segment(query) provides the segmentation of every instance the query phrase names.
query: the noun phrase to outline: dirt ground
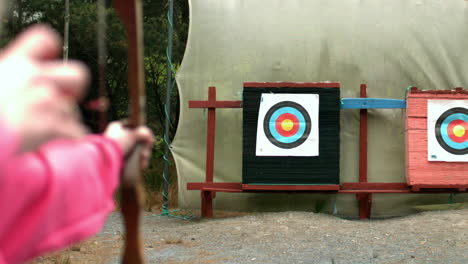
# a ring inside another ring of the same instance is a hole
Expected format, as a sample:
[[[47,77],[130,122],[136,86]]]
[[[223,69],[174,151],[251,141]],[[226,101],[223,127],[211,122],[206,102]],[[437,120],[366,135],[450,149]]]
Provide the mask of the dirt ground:
[[[371,263],[427,263],[442,264],[449,263],[468,264],[468,209],[444,211],[426,212],[404,217],[381,220],[347,220],[332,216],[305,212],[259,213],[245,215],[234,213],[218,213],[218,218],[207,220],[199,220],[187,221],[174,218],[157,216],[152,213],[145,213],[143,219],[143,227],[146,263],[186,264],[191,263],[213,264],[218,263],[323,263],[348,264]],[[111,215],[103,231],[94,238],[61,252],[34,261],[35,264],[63,264],[104,263],[109,264],[118,263],[123,241],[122,220],[118,212]]]

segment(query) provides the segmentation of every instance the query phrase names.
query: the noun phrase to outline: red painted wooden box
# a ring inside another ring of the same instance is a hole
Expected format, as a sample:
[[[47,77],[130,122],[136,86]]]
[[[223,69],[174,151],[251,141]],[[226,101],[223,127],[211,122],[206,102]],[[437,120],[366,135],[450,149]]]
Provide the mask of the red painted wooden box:
[[[461,87],[454,90],[440,90],[422,91],[412,87],[407,97],[406,126],[406,176],[407,184],[411,186],[413,191],[417,191],[421,189],[457,189],[464,192],[468,187],[468,162],[461,162],[429,161],[429,159],[437,156],[428,156],[428,101],[437,100],[468,100],[468,90],[463,90]],[[463,134],[464,128],[460,128],[462,131],[457,134]],[[466,136],[461,138],[466,142]]]

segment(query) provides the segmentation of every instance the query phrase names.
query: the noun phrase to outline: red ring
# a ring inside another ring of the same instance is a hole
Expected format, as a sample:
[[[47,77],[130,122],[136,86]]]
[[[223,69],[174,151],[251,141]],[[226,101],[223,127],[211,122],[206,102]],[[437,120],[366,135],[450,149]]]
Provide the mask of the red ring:
[[[449,123],[447,129],[448,130],[447,133],[450,139],[455,142],[458,143],[463,143],[468,140],[468,123],[463,120],[459,119],[458,119]],[[464,127],[465,129],[465,134],[461,137],[456,136],[453,132],[454,127],[458,125],[460,125]]]
[[[283,114],[282,114],[276,119],[275,124],[276,122],[275,127],[277,131],[281,136],[288,137],[295,135],[298,132],[299,128],[299,122],[296,116],[290,113],[285,113]],[[282,128],[281,123],[286,119],[290,119],[293,123],[293,127],[290,131],[286,131]]]

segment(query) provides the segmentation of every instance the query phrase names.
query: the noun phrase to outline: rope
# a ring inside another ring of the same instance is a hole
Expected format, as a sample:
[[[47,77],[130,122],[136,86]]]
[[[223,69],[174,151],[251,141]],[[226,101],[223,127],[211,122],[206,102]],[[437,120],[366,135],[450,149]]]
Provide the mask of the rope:
[[[169,197],[168,191],[169,181],[169,167],[170,163],[169,154],[170,145],[171,143],[169,138],[170,126],[171,122],[170,115],[170,108],[172,92],[175,85],[175,79],[176,71],[174,66],[172,63],[172,40],[174,28],[172,19],[173,15],[173,0],[169,0],[169,9],[167,13],[168,27],[168,43],[166,48],[167,68],[166,96],[166,102],[164,108],[165,116],[166,120],[165,125],[165,131],[163,139],[165,147],[165,149],[163,157],[164,161],[163,180],[163,190],[162,194],[163,198],[162,211],[160,215],[154,215],[157,216],[168,216],[183,220],[190,220],[194,219],[193,214],[185,215],[174,215],[173,213],[181,210],[169,211],[168,205]],[[174,80],[171,79],[174,77]]]
[[[404,98],[406,102],[407,99],[407,95],[410,90],[413,86],[411,86],[411,85],[407,87],[405,91],[405,95]]]
[[[166,54],[167,62],[170,66],[172,75],[175,77],[176,73],[176,72],[171,60],[172,60],[171,56],[169,54],[169,47],[166,47]],[[175,82],[175,81],[174,79],[172,86],[174,86]],[[172,25],[171,23],[170,25]]]
[[[450,193],[448,200],[448,204],[453,204],[454,202],[454,193]]]
[[[332,214],[335,215],[338,213],[337,203],[336,198],[336,194],[333,199],[333,210]]]
[[[168,168],[170,164],[169,155],[170,142],[169,135],[169,128],[171,121],[169,111],[170,113],[170,97],[172,94],[172,89],[174,84],[171,80],[175,72],[172,62],[172,45],[173,25],[172,18],[173,6],[173,2],[174,1],[170,0],[170,5],[168,13],[167,11],[168,29],[168,44],[166,48],[166,55],[168,67],[167,71],[166,102],[164,107],[166,122],[166,130],[163,138],[165,146],[165,152],[163,156],[164,161],[165,165],[163,172],[163,184],[164,186],[162,195],[163,197],[162,213],[161,215],[165,216],[169,216],[168,202],[169,198],[168,191],[169,181]]]

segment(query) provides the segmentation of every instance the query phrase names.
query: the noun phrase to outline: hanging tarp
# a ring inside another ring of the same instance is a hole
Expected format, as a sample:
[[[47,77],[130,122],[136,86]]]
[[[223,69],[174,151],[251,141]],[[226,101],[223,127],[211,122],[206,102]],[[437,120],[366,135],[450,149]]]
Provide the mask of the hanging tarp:
[[[204,182],[206,131],[206,111],[199,109],[188,109],[188,100],[206,100],[208,86],[216,86],[219,100],[242,100],[243,81],[273,82],[278,81],[308,82],[333,81],[341,83],[341,98],[359,97],[359,84],[367,83],[369,97],[403,99],[407,86],[412,85],[424,89],[451,89],[455,87],[468,87],[468,29],[468,1],[462,0],[378,0],[309,0],[268,0],[198,0],[190,2],[190,27],[185,57],[177,77],[181,99],[180,123],[172,148],[179,176],[179,201],[181,206],[194,208],[200,206],[200,192],[186,190],[186,182]],[[370,182],[405,182],[405,145],[404,112],[397,110],[374,109],[369,111],[369,159],[368,176]],[[218,193],[215,202],[215,208],[239,210],[313,210],[316,202],[325,203],[325,210],[331,212],[335,201],[338,214],[357,215],[355,195],[283,194],[240,194]],[[242,182],[242,109],[218,109],[216,116],[215,182]],[[359,132],[359,110],[341,110],[340,155],[340,182],[358,182]],[[373,216],[399,215],[413,212],[410,206],[424,203],[428,200],[446,202],[447,195],[380,194],[374,195]],[[457,199],[467,197],[460,195]]]

